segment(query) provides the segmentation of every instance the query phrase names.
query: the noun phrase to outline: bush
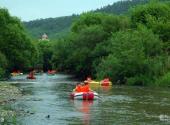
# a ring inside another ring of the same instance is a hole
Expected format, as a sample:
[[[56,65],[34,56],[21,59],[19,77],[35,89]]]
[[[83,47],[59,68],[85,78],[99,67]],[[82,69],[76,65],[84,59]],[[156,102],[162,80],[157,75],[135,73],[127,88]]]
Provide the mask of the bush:
[[[6,72],[5,70],[6,70],[7,65],[7,61],[5,56],[0,52],[0,79],[1,79],[5,76]]]
[[[130,85],[137,85],[142,86],[147,85],[153,82],[152,81],[151,78],[150,80],[148,76],[144,75],[139,75],[141,76],[137,76],[130,78],[127,79],[127,84]]]
[[[151,2],[151,3],[144,5],[136,7],[137,8],[132,9],[131,18],[132,25],[136,27],[138,24],[142,24],[146,26],[148,28],[152,30],[155,34],[159,35],[159,38],[165,42],[168,42],[170,39],[170,34],[169,36],[170,30],[170,22],[169,24],[170,16],[170,8],[167,3],[155,2]]]
[[[157,36],[152,33],[153,32],[149,30],[144,27],[140,27],[136,30],[131,30],[114,33],[109,42],[108,50],[110,50],[110,55],[102,60],[100,64],[96,66],[97,78],[101,79],[104,77],[110,77],[113,83],[118,83],[136,85],[141,85],[152,84],[152,82],[150,82],[156,78],[159,74],[162,69],[162,63],[163,59],[158,57],[161,55],[162,57],[162,43]]]
[[[98,79],[105,79],[103,78],[108,77],[115,83],[123,79],[120,78],[122,78],[121,75],[121,70],[122,66],[119,59],[115,58],[113,55],[109,55],[108,57],[103,59],[101,63],[96,67],[97,75],[96,75]]]
[[[156,81],[156,85],[161,86],[169,86],[170,88],[170,72],[167,73],[158,79]]]

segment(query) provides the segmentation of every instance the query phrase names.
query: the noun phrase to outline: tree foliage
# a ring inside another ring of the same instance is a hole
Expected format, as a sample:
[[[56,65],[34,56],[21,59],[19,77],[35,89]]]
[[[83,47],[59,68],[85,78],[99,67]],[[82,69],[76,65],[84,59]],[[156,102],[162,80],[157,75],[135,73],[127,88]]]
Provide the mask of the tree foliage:
[[[69,16],[53,18],[41,19],[39,19],[27,22],[24,22],[24,24],[30,36],[36,40],[37,38],[42,37],[40,36],[44,33],[47,33],[50,39],[52,39],[61,38],[69,33],[71,27],[73,22],[80,17],[80,15],[76,15],[74,14],[70,16]],[[134,7],[138,5],[142,5],[147,3],[150,1],[148,0],[122,0],[117,2],[116,2],[110,5],[108,5],[93,11],[90,12],[94,13],[92,12],[97,12],[111,14],[115,14],[120,15],[128,13],[128,10],[132,7]],[[162,1],[169,1],[167,0],[159,0]]]
[[[148,85],[156,83],[157,79],[160,78],[166,74],[170,68],[169,58],[168,51],[169,39],[169,5],[164,3],[156,2],[152,2],[145,5],[142,5],[132,9],[130,17],[128,16],[120,16],[108,14],[97,13],[91,12],[82,14],[73,24],[70,32],[67,38],[58,41],[54,49],[53,61],[55,66],[62,70],[66,69],[66,70],[75,74],[81,77],[85,77],[91,75],[95,78],[100,79],[107,77],[109,77],[112,81],[114,83],[134,85]]]
[[[164,3],[152,2],[149,3],[149,4],[141,6],[139,6],[134,9],[133,10],[131,18],[132,22],[133,25],[136,26],[139,24],[142,24],[146,26],[150,29],[152,29],[155,34],[158,34],[161,39],[167,43],[170,38],[170,20],[170,7]]]
[[[152,60],[156,58],[161,54],[162,50],[161,46],[162,46],[161,42],[158,37],[157,37],[150,31],[142,27],[141,26],[138,30],[130,30],[118,32],[112,35],[110,39],[110,45],[108,49],[110,49],[111,53],[110,54],[107,58],[104,58],[97,68],[97,77],[102,78],[106,77],[110,77],[114,83],[122,83],[143,85],[146,84],[154,79],[154,69],[152,69],[151,64],[152,66],[157,63],[159,62],[153,62]]]
[[[36,60],[37,60],[35,67],[38,69],[43,69],[45,71],[49,70],[47,69],[52,69],[52,65],[51,60],[53,53],[52,47],[53,43],[52,41],[47,41],[43,40],[45,41],[36,41],[36,45],[38,53],[38,56]]]
[[[6,73],[5,69],[7,68],[7,61],[5,55],[3,55],[0,51],[0,79],[4,78]]]
[[[68,32],[68,35],[54,41],[37,41],[32,43],[25,33],[20,21],[16,17],[11,17],[6,9],[0,9],[0,30],[4,31],[0,33],[0,59],[0,75],[5,74],[5,68],[11,69],[16,68],[20,68],[24,69],[31,66],[43,68],[45,71],[49,69],[56,68],[63,72],[72,73],[79,77],[84,78],[90,75],[94,78],[101,79],[108,77],[116,84],[139,85],[158,85],[169,86],[165,82],[169,82],[170,58],[169,54],[170,46],[170,3],[166,2],[152,1],[147,4],[147,0],[140,1],[138,0],[133,0],[131,1],[125,1],[118,2],[122,8],[127,9],[131,3],[142,4],[130,10],[128,15],[117,15],[102,13],[90,12],[81,14],[74,22]],[[39,22],[44,29],[50,30],[49,34],[51,35],[56,31],[56,27],[58,27],[59,31],[66,28],[62,28],[58,25],[62,22],[54,22],[51,19],[29,22],[28,27],[34,28],[35,26],[39,27]],[[68,19],[62,26],[62,27],[66,27],[71,24],[68,17],[60,18],[61,21]],[[35,28],[36,33],[40,33],[38,28],[38,30]],[[48,20],[52,21],[53,23],[49,24]],[[122,3],[129,3],[127,6]],[[47,26],[42,26],[45,22]],[[107,10],[111,12],[113,10]]]
[[[120,31],[129,27],[129,19],[126,17],[119,17],[114,15],[110,15],[98,13],[85,13],[80,16],[80,17],[72,26],[71,32],[72,31],[67,39],[61,42],[57,45],[61,47],[55,50],[60,50],[60,52],[55,52],[53,59],[54,62],[59,62],[60,58],[65,57],[64,62],[65,63],[59,64],[60,68],[65,66],[68,70],[72,70],[75,74],[86,76],[91,74],[95,71],[93,67],[93,63],[95,59],[98,60],[97,53],[96,49],[97,45],[101,44],[106,41],[110,37],[113,32]],[[69,50],[68,53],[67,53],[66,48],[68,48],[69,46]],[[62,57],[58,55],[60,54],[58,53],[62,53],[62,54]],[[66,52],[61,51],[65,49]],[[66,55],[63,55],[63,54],[67,54]],[[62,46],[60,45],[63,44]]]
[[[34,50],[35,50],[35,48],[28,37],[27,36],[21,23],[19,19],[15,17],[10,16],[10,15],[6,9],[0,9],[0,48],[1,56],[3,55],[5,59],[8,62],[6,68],[3,70],[11,71],[15,69],[20,70],[26,70],[27,68],[32,66],[34,62],[33,61],[32,59],[36,54]]]

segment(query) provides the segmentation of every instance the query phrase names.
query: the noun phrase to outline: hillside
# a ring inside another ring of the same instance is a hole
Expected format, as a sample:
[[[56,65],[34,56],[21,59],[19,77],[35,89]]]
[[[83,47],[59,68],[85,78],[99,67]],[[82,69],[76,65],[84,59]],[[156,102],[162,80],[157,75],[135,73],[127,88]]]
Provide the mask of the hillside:
[[[49,37],[51,39],[58,38],[63,36],[67,33],[69,32],[70,28],[71,25],[74,20],[80,16],[77,15],[74,15],[70,16],[54,18],[51,18],[35,20],[28,22],[24,22],[24,24],[28,32],[32,38],[36,39],[40,38],[40,36],[44,33],[46,33]],[[120,1],[104,7],[96,10],[93,12],[115,13],[113,14],[125,14],[128,10],[130,8],[140,4],[144,4],[148,2],[150,0],[128,0],[126,1]],[[162,0],[160,1],[164,1],[166,0]]]
[[[75,15],[69,16],[55,18],[51,18],[35,20],[28,22],[23,22],[26,29],[32,38],[36,39],[40,38],[43,33],[44,33],[48,34],[49,38],[54,38],[63,36],[63,34],[67,34],[65,33],[69,32],[69,28],[71,24],[78,16]]]

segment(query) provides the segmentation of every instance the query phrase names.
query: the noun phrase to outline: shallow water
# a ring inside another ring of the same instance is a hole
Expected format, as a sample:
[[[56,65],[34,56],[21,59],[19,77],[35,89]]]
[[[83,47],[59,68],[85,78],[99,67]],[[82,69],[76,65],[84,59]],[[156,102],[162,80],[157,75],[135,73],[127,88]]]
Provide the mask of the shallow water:
[[[100,96],[100,100],[90,101],[86,101],[70,100],[69,95],[72,90],[77,82],[71,76],[62,74],[58,74],[53,76],[49,76],[45,74],[41,75],[38,75],[36,80],[25,80],[26,76],[18,76],[11,79],[12,83],[19,87],[22,91],[24,95],[21,99],[17,100],[11,107],[18,112],[17,121],[17,125],[82,125],[120,125],[124,124],[129,125],[170,125],[170,89],[160,88],[133,87],[121,86],[117,86],[101,88],[96,86],[93,89],[98,92]]]

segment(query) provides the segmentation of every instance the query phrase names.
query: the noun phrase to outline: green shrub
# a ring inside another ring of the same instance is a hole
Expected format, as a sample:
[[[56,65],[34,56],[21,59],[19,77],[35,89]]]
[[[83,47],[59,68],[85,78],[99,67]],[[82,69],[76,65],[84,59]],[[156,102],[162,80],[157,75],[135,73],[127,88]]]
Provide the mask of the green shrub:
[[[7,65],[7,61],[5,56],[0,52],[0,79],[1,79],[5,76],[6,72],[5,70],[6,70]]]
[[[137,76],[130,78],[127,79],[127,84],[130,85],[135,85],[144,86],[149,84],[153,82],[152,81],[151,78],[150,80],[148,76],[144,75],[139,75],[141,76]]]
[[[155,78],[161,74],[162,67],[163,63],[162,62],[164,58],[160,58],[160,56],[165,56],[163,55],[162,54],[162,43],[159,39],[157,35],[154,35],[152,31],[145,28],[146,27],[139,26],[137,30],[135,30],[121,31],[113,34],[109,41],[109,45],[107,49],[110,50],[110,55],[102,60],[99,64],[100,65],[96,66],[97,78],[110,77],[112,81],[112,82],[117,83],[135,85],[141,85],[152,84],[152,82]]]
[[[161,86],[170,86],[170,72],[167,73],[161,77],[156,80],[156,85]]]

